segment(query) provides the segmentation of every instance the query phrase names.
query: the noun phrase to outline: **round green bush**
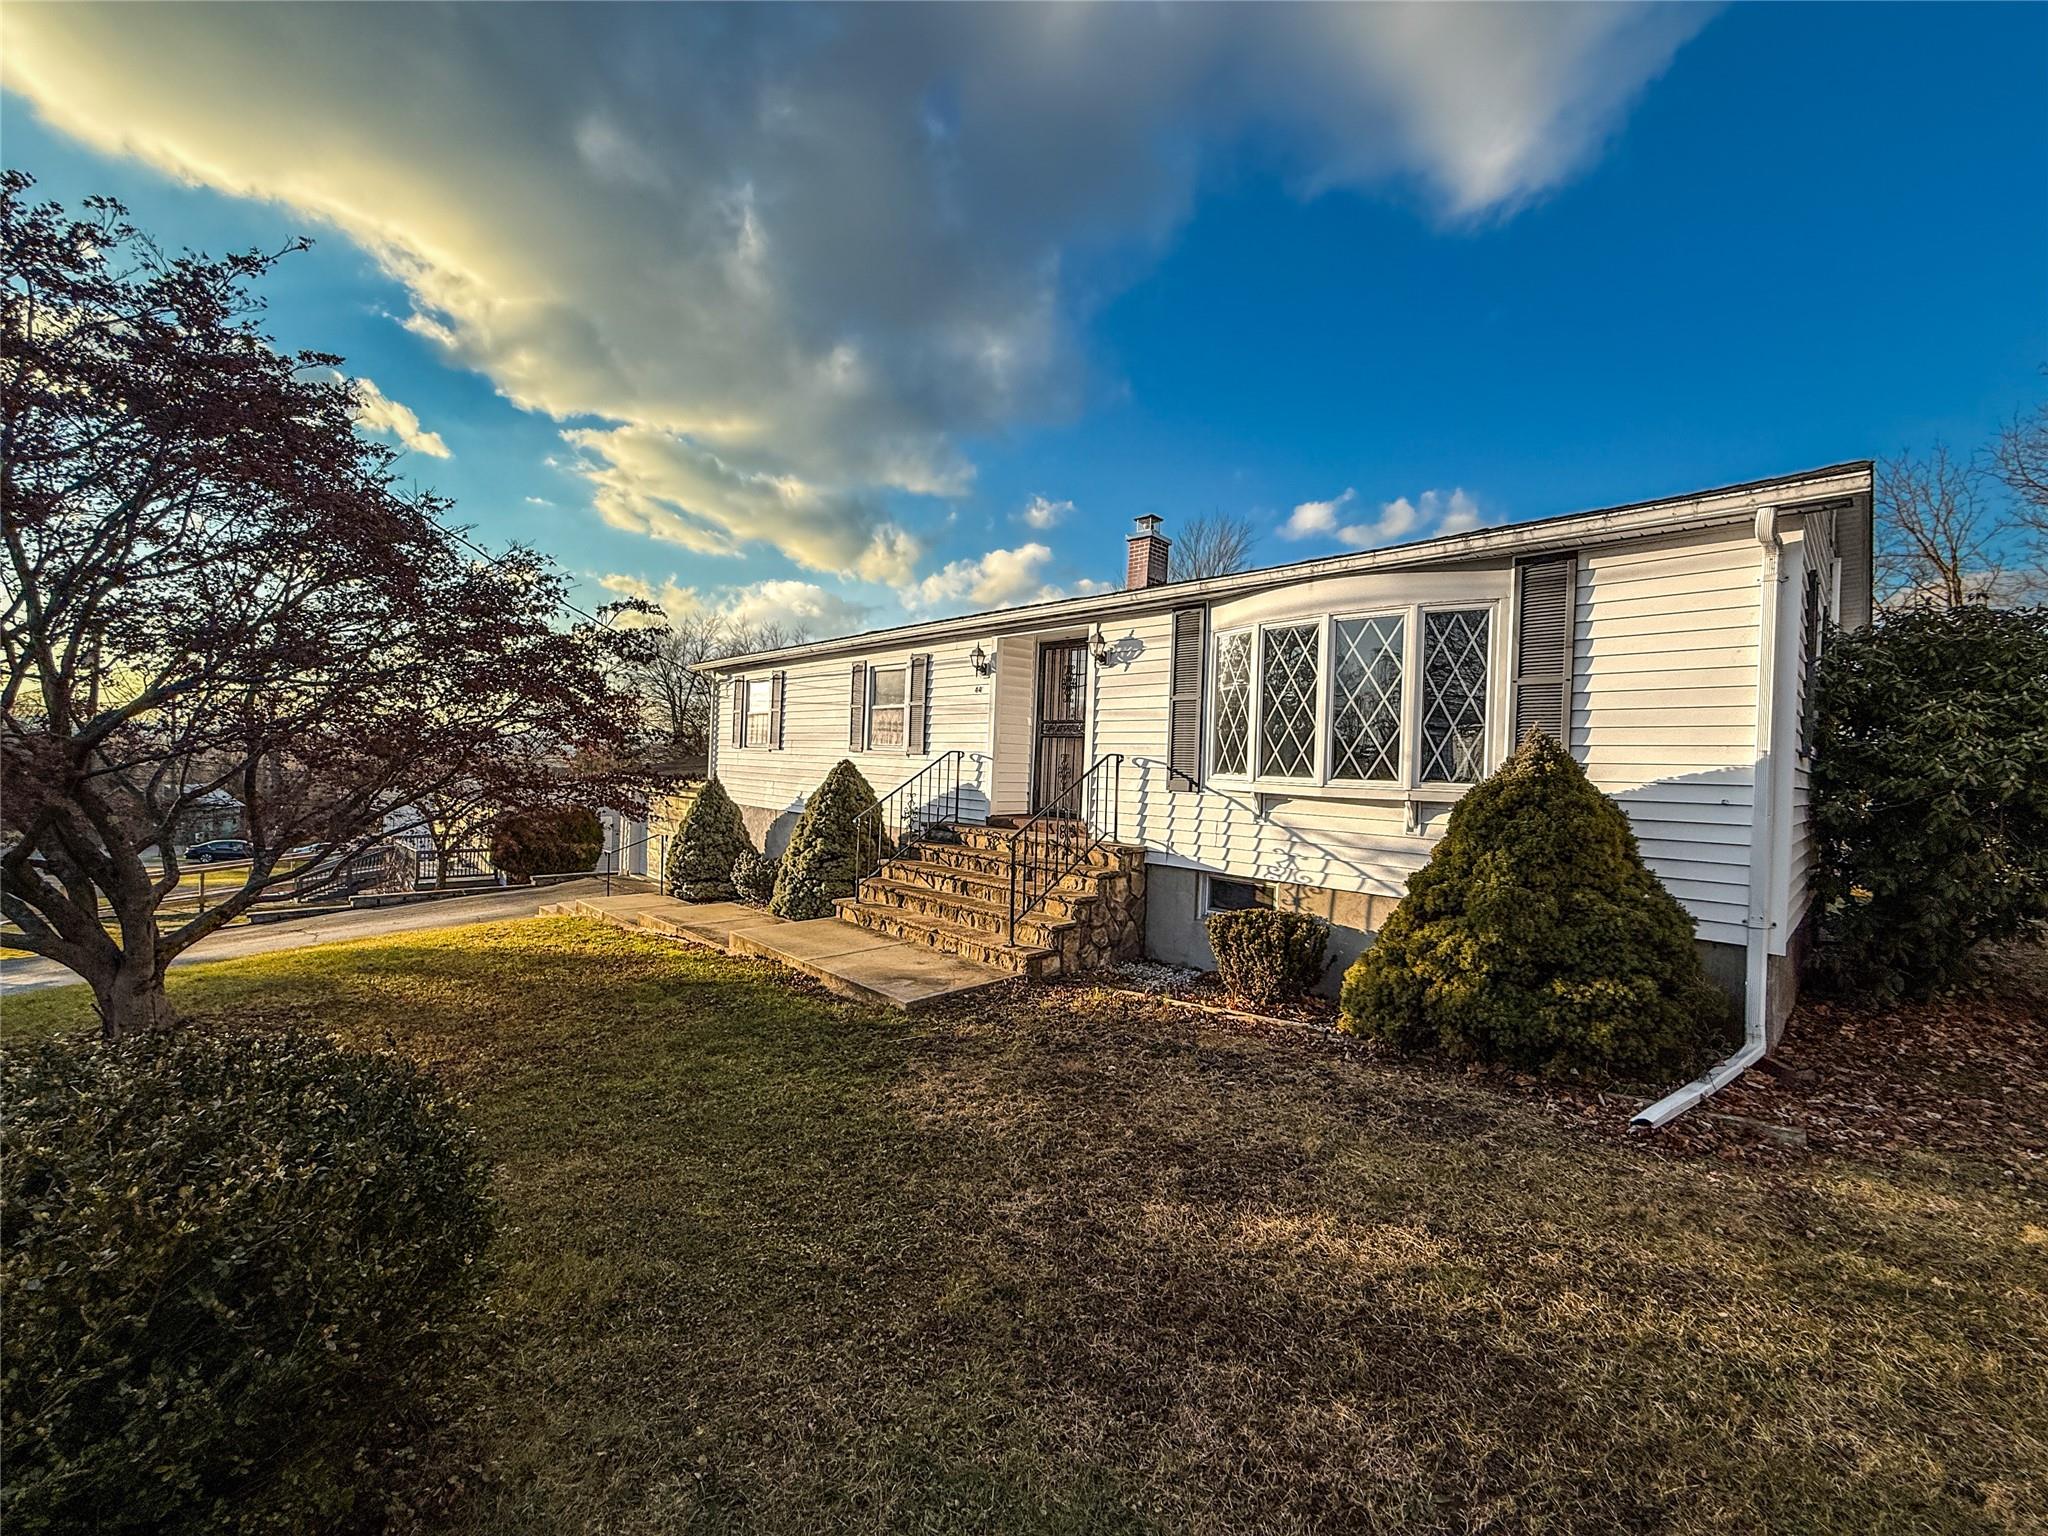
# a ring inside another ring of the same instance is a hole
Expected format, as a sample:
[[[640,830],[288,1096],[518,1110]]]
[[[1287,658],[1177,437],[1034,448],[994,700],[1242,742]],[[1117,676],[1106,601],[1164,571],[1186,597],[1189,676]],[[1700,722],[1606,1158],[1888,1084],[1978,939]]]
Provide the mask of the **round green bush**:
[[[737,896],[732,875],[736,859],[753,848],[740,811],[718,779],[712,778],[698,791],[687,810],[670,850],[665,884],[672,895],[687,901],[732,901]]]
[[[346,1514],[365,1493],[357,1456],[368,1434],[418,1393],[443,1343],[474,1307],[491,1220],[480,1140],[430,1078],[406,1061],[293,1035],[208,1035],[187,1030],[115,1045],[78,1035],[0,1054],[0,1088],[6,1107],[0,1180],[7,1220],[0,1261],[6,1316],[0,1522],[11,1534],[81,1530],[183,1533],[321,1528]]]
[[[1257,908],[1216,914],[1207,919],[1206,929],[1224,988],[1233,999],[1261,1006],[1305,997],[1322,978],[1326,963],[1328,924],[1310,914]]]
[[[525,881],[536,875],[587,871],[595,868],[604,849],[604,829],[598,814],[584,807],[568,807],[509,814],[499,819],[492,829],[491,856],[493,864],[517,880]]]
[[[1813,793],[1821,941],[1813,961],[1816,979],[1844,991],[1920,997],[1963,978],[1977,945],[2019,935],[2048,916],[2048,607],[2004,611],[1977,606],[1959,609],[1914,608],[1880,615],[1871,630],[1833,635],[1816,677]]]
[[[857,768],[849,760],[841,759],[806,805],[783,855],[769,909],[776,915],[797,921],[834,915],[834,900],[853,895],[856,887],[854,821],[861,812],[877,806],[877,796]]]
[[[1728,1001],[1706,978],[1694,942],[1693,920],[1645,866],[1624,812],[1591,784],[1578,764],[1547,736],[1533,735],[1501,769],[1459,801],[1427,865],[1409,878],[1406,897],[1346,976],[1342,992],[1342,1027],[1405,1048],[1436,1048],[1454,1056],[1542,1069],[1578,1066],[1623,1073],[1676,1071],[1722,1038],[1731,1017]]]
[[[740,900],[755,906],[766,907],[771,901],[779,870],[779,860],[747,849],[737,856],[732,867],[732,881]]]

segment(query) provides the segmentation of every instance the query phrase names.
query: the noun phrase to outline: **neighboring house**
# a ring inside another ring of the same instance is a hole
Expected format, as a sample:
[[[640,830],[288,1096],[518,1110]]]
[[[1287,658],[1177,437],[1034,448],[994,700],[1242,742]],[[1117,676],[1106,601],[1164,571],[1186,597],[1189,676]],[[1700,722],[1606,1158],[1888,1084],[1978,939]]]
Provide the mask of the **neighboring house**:
[[[1263,903],[1315,912],[1333,923],[1331,984],[1396,904],[1460,798],[1535,728],[1556,734],[1630,817],[1648,863],[1692,915],[1712,975],[1739,999],[1761,978],[1771,1033],[1789,1009],[1809,913],[1808,676],[1827,624],[1865,626],[1871,611],[1871,464],[1858,462],[1742,485],[1192,582],[1166,583],[1168,541],[1149,517],[1131,538],[1125,590],[797,645],[705,664],[718,683],[712,766],[769,852],[779,851],[802,804],[840,757],[851,757],[883,797],[941,756],[957,752],[967,821],[1081,808],[1102,831],[1144,851],[1144,948],[1157,959],[1209,965],[1203,918],[1215,911]]]

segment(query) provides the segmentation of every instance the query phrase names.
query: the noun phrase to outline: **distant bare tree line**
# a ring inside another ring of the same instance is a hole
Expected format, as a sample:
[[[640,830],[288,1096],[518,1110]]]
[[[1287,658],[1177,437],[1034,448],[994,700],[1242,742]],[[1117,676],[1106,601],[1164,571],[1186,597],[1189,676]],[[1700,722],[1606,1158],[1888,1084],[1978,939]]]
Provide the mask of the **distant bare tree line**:
[[[1879,463],[1876,480],[1877,516],[1876,582],[1879,600],[1889,605],[1926,601],[1942,606],[2048,600],[2048,402],[2010,419],[1993,441],[1965,459],[1938,442],[1925,455],[1902,454]]]
[[[664,736],[670,744],[691,753],[708,747],[713,685],[694,669],[705,662],[803,643],[811,637],[805,625],[780,623],[743,623],[717,613],[699,613],[671,619],[652,638],[652,655],[636,670],[634,680],[646,709],[650,728]]]

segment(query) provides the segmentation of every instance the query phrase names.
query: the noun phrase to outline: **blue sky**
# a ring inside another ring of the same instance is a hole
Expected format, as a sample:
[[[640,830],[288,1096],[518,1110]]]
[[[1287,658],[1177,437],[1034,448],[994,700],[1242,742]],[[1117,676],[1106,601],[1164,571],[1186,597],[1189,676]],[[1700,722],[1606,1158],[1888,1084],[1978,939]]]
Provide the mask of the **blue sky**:
[[[1129,517],[1226,510],[1255,520],[1262,564],[1469,524],[1547,515],[1931,444],[1973,447],[2048,386],[2048,7],[1859,6],[1563,11],[906,10],[152,9],[11,6],[5,18],[4,157],[60,200],[112,191],[165,243],[217,250],[317,237],[267,288],[281,341],[335,351],[420,423],[404,465],[491,539],[535,542],[587,584],[830,630],[1074,591],[1119,578]]]

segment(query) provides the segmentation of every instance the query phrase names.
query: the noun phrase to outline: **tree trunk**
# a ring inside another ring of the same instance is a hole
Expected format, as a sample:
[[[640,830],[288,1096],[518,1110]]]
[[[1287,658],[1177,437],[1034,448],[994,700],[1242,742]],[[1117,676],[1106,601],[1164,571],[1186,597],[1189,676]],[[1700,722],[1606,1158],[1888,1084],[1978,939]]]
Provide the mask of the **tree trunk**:
[[[108,977],[91,979],[103,1037],[109,1040],[127,1039],[151,1030],[167,1030],[175,1026],[178,1018],[166,995],[163,975],[152,959],[124,957]]]

